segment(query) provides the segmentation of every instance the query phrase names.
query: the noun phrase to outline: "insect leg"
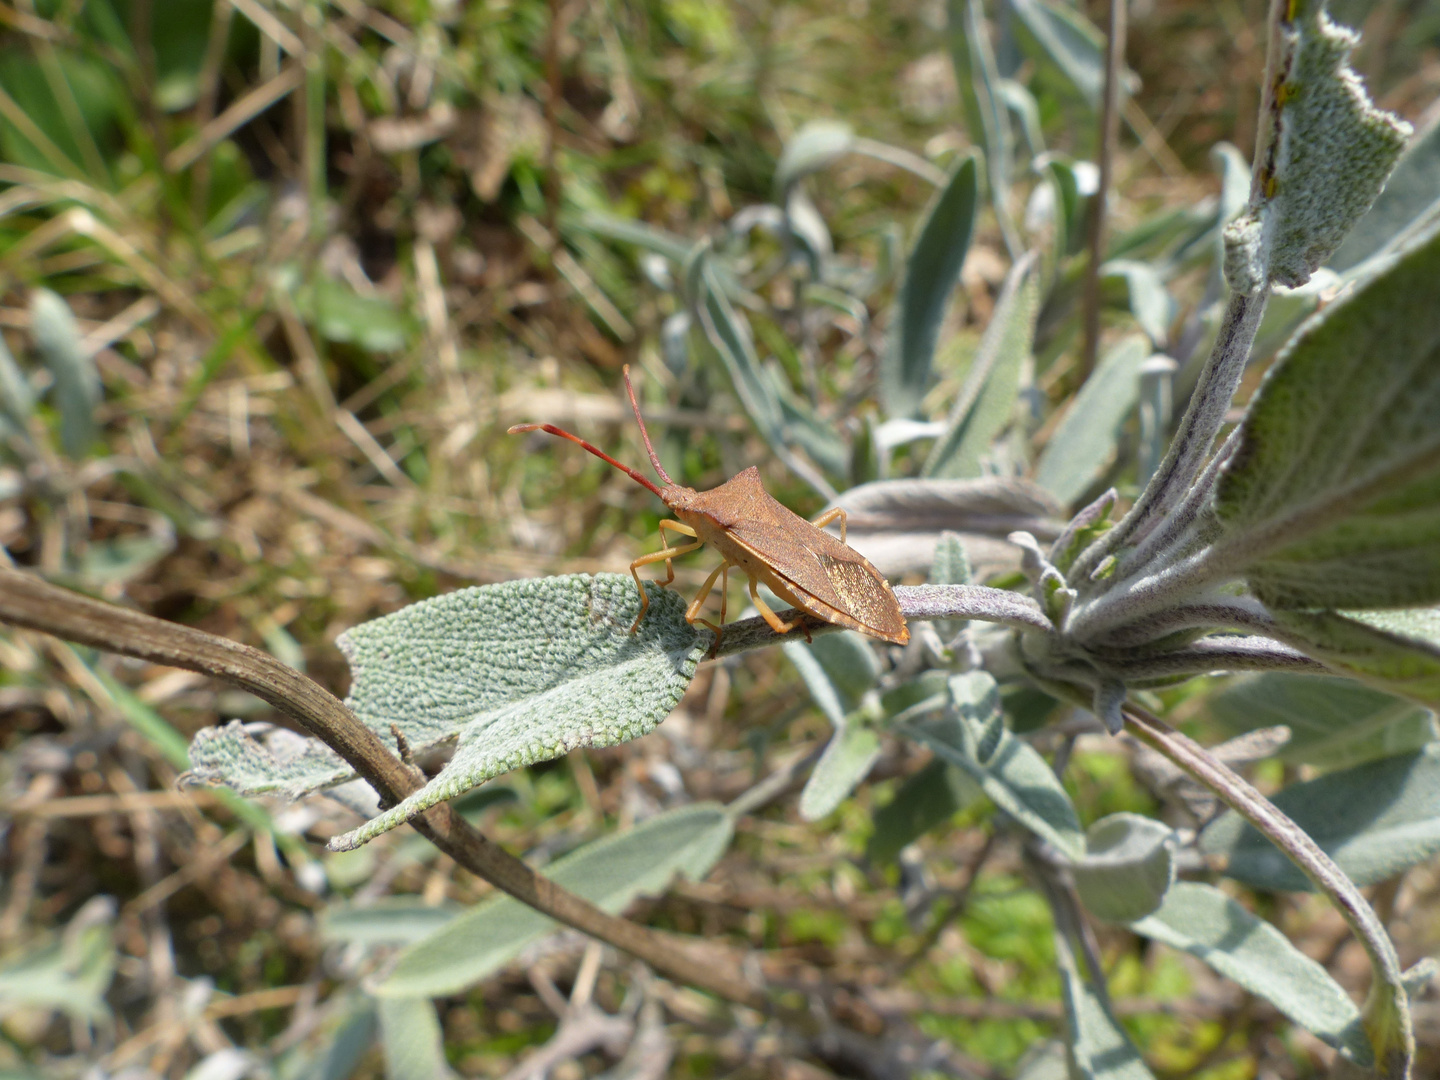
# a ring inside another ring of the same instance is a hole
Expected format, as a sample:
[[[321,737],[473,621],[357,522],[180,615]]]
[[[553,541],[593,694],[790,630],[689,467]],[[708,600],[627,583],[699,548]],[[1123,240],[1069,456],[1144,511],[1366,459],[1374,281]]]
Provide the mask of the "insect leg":
[[[749,594],[757,610],[771,628],[778,634],[785,634],[799,625],[803,617],[798,617],[788,623],[783,622],[769,606],[757,594],[757,579],[751,575],[749,579]]]
[[[659,528],[662,538],[662,544],[670,542],[665,538],[665,531],[668,529],[693,538],[699,537],[694,529],[684,523],[664,518],[659,524]],[[666,566],[667,570],[667,576],[662,583],[667,585],[673,582],[674,576],[673,563],[667,560]]]
[[[678,555],[687,553],[703,546],[703,542],[698,542],[665,549],[639,557],[630,564],[630,571],[637,584],[641,599],[641,608],[629,632],[634,633],[648,610],[649,602],[648,595],[638,574],[638,569],[642,566],[656,562],[669,560]]]
[[[842,544],[846,542],[847,521],[848,515],[842,507],[834,507],[813,520],[813,524],[818,528],[822,528],[838,518],[840,522],[840,538]]]
[[[692,623],[698,622],[712,631],[716,637],[712,648],[712,656],[718,648],[723,632],[726,608],[726,587],[728,583],[728,569],[731,564],[727,561],[723,561],[705,581],[686,613],[686,620]],[[700,609],[712,590],[717,577],[723,578],[720,621],[718,625],[699,617]]]
[[[696,621],[702,606],[712,590],[716,581],[726,569],[728,563],[723,561],[707,578],[687,610],[685,617],[687,621],[692,623]]]

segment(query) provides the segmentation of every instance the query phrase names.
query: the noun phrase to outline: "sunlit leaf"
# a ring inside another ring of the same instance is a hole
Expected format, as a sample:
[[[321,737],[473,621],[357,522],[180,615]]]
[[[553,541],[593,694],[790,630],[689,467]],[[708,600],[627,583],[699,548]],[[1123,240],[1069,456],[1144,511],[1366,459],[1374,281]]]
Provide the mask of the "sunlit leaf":
[[[955,402],[951,407],[944,432],[937,439],[922,468],[924,477],[967,478],[981,475],[981,463],[995,439],[1011,422],[1031,348],[1040,297],[1039,283],[1034,258],[1027,256],[1013,267]]]
[[[1359,886],[1379,882],[1440,853],[1440,745],[1433,744],[1420,751],[1375,761],[1287,787],[1271,797],[1271,801],[1310,835]],[[1276,890],[1309,890],[1312,885],[1287,857],[1231,810],[1204,830],[1199,841],[1202,852],[1228,855],[1226,874],[1253,887]]]
[[[1290,727],[1291,737],[1279,753],[1283,760],[1333,768],[1353,766],[1378,758],[1412,751],[1437,738],[1433,713],[1407,700],[1368,687],[1350,679],[1324,678],[1272,672],[1241,677],[1208,698],[1205,709],[1228,735],[1239,735],[1252,730],[1282,724]]]
[[[1173,830],[1158,821],[1132,813],[1116,813],[1096,822],[1086,831],[1086,855],[1072,865],[1071,870],[1081,902],[1092,915],[1109,922],[1130,922],[1154,912],[1162,903],[1175,881],[1174,849],[1176,842]]]
[[[1267,1000],[1284,1015],[1363,1066],[1374,1059],[1355,1004],[1319,963],[1300,952],[1283,934],[1213,886],[1182,881],[1171,888],[1159,910],[1131,925],[1133,932],[1196,956],[1250,993]]]
[[[1440,600],[1440,424],[1440,306],[1435,303],[1434,282],[1440,279],[1440,231],[1377,276],[1312,319],[1267,376],[1241,423],[1240,443],[1219,481],[1214,505],[1223,530],[1215,558],[1232,560],[1267,605],[1288,608],[1355,608],[1416,606]]]
[[[978,194],[977,163],[973,154],[960,161],[929,207],[908,260],[898,302],[891,344],[881,356],[880,393],[889,417],[914,415],[928,387],[940,326],[961,271],[973,232]]]
[[[621,913],[637,896],[662,893],[677,873],[700,881],[723,853],[731,837],[732,821],[723,808],[711,803],[698,803],[652,817],[626,832],[612,833],[569,854],[543,870],[548,879],[613,914]],[[499,897],[480,904],[402,953],[388,978],[376,990],[383,997],[437,996],[456,993],[488,976],[515,958],[526,946],[556,929],[556,923],[511,897]]]
[[[1035,474],[1036,482],[1053,494],[1060,503],[1068,505],[1077,501],[1102,474],[1113,455],[1121,429],[1134,408],[1138,393],[1140,367],[1151,354],[1149,343],[1143,337],[1131,335],[1110,348],[1072,401],[1041,456]]]
[[[675,707],[688,684],[710,636],[684,622],[685,599],[652,583],[650,608],[635,634],[629,632],[640,605],[633,579],[624,575],[569,575],[466,589],[423,601],[348,631],[336,642],[350,660],[353,680],[347,704],[387,745],[395,746],[394,725],[415,753],[454,739],[458,744],[450,761],[420,790],[356,830],[331,842],[336,851],[350,848],[400,824],[423,809],[456,796],[505,771],[562,755],[577,747],[613,745],[646,734]],[[349,780],[354,774],[330,749],[310,740],[272,750],[236,724],[200,731],[191,747],[192,780],[225,784],[246,792],[281,791],[292,797]]]
[[[1325,263],[1376,198],[1406,144],[1411,129],[1404,121],[1374,106],[1347,61],[1359,35],[1330,21],[1322,0],[1291,4],[1280,32],[1278,70],[1285,74],[1276,89],[1270,127],[1274,142],[1266,151],[1266,168],[1251,208],[1227,227],[1226,276],[1232,288],[1249,294],[1268,282],[1297,287]]]
[[[978,670],[950,679],[953,708],[936,718],[896,726],[929,746],[937,756],[963,769],[998,807],[1075,860],[1084,856],[1085,842],[1073,804],[1052,769],[1040,754],[1005,728],[997,686],[991,676]]]
[[[444,1038],[434,1004],[426,998],[401,998],[385,997],[380,1000],[377,1008],[387,1080],[443,1080],[454,1075],[445,1058]]]

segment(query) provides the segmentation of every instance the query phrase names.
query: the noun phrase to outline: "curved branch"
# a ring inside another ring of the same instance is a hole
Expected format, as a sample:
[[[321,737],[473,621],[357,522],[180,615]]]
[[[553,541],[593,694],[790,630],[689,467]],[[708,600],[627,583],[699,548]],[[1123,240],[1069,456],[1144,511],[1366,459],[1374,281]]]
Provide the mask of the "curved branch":
[[[1125,703],[1123,710],[1130,732],[1210,790],[1279,848],[1337,909],[1365,949],[1371,963],[1373,980],[1364,1015],[1366,1029],[1377,1055],[1377,1076],[1407,1078],[1415,1047],[1408,998],[1394,945],[1379,919],[1357,887],[1311,837],[1241,777],[1198,744],[1137,704]]]
[[[337,751],[392,806],[422,786],[423,776],[403,763],[335,697],[309,678],[260,651],[242,644],[78,594],[12,569],[0,568],[0,620],[115,653],[210,675],[257,695]],[[635,956],[668,977],[749,1007],[770,1011],[765,994],[715,956],[697,957],[686,942],[609,914],[551,882],[470,826],[448,803],[440,803],[409,822],[460,865],[533,909]]]

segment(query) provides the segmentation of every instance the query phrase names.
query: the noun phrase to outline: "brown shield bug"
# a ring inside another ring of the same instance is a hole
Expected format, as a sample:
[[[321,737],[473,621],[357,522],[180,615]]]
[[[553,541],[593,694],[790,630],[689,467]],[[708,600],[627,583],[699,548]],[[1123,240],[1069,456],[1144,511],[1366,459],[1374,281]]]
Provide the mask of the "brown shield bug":
[[[634,633],[650,604],[638,574],[640,566],[663,561],[667,568],[666,585],[674,581],[673,558],[709,544],[720,552],[723,562],[710,574],[686,612],[686,620],[710,627],[720,639],[721,627],[698,616],[718,578],[722,581],[721,624],[725,621],[725,587],[731,567],[747,574],[751,601],[770,627],[779,635],[794,629],[802,620],[782,621],[756,592],[762,582],[779,598],[822,620],[902,646],[910,640],[908,628],[890,584],[867,559],[845,544],[845,511],[837,507],[825,512],[812,523],[784,507],[763,488],[757,467],[750,467],[714,489],[702,492],[672,482],[653,448],[630,381],[627,365],[623,372],[626,389],[649,456],[664,488],[575,435],[547,422],[511,426],[509,434],[540,430],[572,441],[622,471],[659,497],[678,519],[659,522],[663,541],[667,530],[694,540],[639,557],[629,565],[641,594],[641,609],[630,631]],[[842,536],[838,540],[821,528],[838,518]]]

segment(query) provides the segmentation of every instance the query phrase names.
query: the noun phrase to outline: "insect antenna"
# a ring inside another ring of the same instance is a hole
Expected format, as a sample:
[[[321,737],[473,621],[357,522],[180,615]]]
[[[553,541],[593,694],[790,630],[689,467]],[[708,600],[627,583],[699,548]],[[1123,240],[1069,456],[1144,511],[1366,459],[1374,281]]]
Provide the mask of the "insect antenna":
[[[645,446],[653,466],[662,481],[668,486],[673,486],[673,482],[664,469],[653,447],[645,424],[640,411],[636,397],[629,375],[629,364],[623,366],[622,372],[630,403],[641,432]]]
[[[548,423],[529,423],[511,426],[506,433],[513,434],[541,430],[573,442],[628,475],[657,496],[663,498],[663,492],[647,477],[612,457],[592,444],[570,432]],[[670,484],[662,469],[661,476]],[[651,450],[652,460],[655,456]]]

